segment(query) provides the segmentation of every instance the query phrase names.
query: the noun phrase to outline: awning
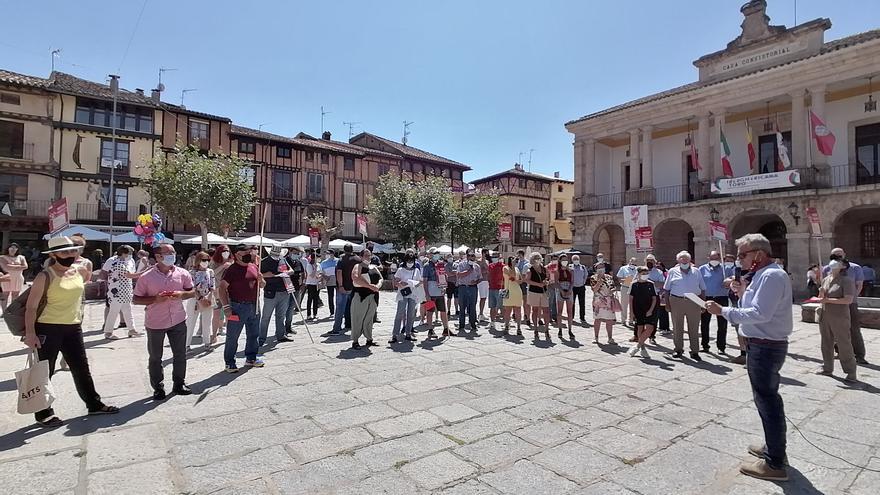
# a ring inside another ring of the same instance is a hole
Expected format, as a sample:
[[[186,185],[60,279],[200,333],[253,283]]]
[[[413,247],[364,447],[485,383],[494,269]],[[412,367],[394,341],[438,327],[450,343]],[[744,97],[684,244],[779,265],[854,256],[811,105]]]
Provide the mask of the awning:
[[[111,235],[82,225],[72,225],[54,235],[56,236],[70,236],[77,233],[82,234],[86,241],[109,241]],[[49,234],[45,234],[42,239],[48,240],[53,235]]]
[[[573,238],[569,221],[565,220],[555,220],[551,223],[555,229],[556,233],[556,237],[563,242],[571,242]]]
[[[217,245],[224,244],[231,246],[238,243],[237,239],[228,238],[212,233],[207,233],[207,244],[212,245]],[[200,245],[202,242],[202,235],[186,238],[179,242],[185,244],[189,244]]]

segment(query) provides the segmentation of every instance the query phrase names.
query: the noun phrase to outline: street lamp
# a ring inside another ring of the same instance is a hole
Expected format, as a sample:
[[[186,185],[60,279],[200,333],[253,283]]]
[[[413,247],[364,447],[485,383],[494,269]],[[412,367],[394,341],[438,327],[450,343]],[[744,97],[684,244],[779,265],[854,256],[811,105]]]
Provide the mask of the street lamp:
[[[792,202],[787,207],[790,214],[793,218],[797,226],[799,223],[799,219],[801,218],[798,214],[799,210],[799,206],[796,203]]]
[[[720,217],[720,212],[713,206],[709,213],[710,217],[710,219],[714,222],[718,222],[718,221]]]

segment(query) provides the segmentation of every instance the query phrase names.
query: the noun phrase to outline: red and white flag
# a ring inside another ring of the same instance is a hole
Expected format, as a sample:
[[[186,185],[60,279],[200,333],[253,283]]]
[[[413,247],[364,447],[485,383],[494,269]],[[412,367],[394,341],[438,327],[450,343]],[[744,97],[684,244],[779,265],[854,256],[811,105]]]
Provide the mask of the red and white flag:
[[[829,156],[832,154],[836,139],[833,133],[828,129],[823,121],[810,109],[810,124],[812,136],[815,139],[818,151],[824,155]]]
[[[366,215],[358,214],[356,218],[358,232],[364,236],[368,235],[367,234],[367,220]]]
[[[778,128],[776,128],[777,152],[778,153],[776,171],[780,172],[785,170],[791,168],[791,163],[789,158],[788,149],[784,141],[783,135]]]
[[[754,170],[756,161],[756,155],[751,128],[746,121],[747,148],[748,155],[749,161],[749,166],[750,170]]]
[[[690,147],[692,163],[692,168],[694,171],[698,171],[702,169],[700,165],[698,154],[694,144],[694,139],[690,139]]]

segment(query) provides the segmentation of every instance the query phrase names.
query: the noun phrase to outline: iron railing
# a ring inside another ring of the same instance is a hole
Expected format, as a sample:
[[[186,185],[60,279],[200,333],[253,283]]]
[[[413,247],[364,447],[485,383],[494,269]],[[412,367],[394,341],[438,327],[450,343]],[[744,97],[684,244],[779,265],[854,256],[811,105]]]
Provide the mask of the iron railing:
[[[52,201],[48,200],[14,200],[8,201],[0,198],[0,208],[2,208],[8,204],[11,216],[16,217],[20,217],[24,216],[31,217],[48,217],[48,209]]]
[[[110,210],[102,205],[87,203],[77,203],[72,216],[74,221],[109,222],[110,216]],[[114,223],[134,223],[141,212],[141,207],[128,207],[124,210],[117,208],[113,217]]]
[[[0,158],[15,159],[15,160],[34,161],[34,155],[35,143],[22,143],[20,147],[7,144],[0,146]]]

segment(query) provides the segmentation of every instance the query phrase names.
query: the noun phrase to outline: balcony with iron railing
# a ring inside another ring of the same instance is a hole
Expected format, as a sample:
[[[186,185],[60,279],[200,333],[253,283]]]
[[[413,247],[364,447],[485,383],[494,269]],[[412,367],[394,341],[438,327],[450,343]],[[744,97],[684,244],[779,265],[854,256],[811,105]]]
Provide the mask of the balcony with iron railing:
[[[540,245],[544,243],[544,237],[542,233],[538,233],[516,232],[514,236],[514,243],[517,245]]]
[[[0,210],[8,204],[10,216],[15,217],[36,217],[47,218],[49,205],[53,202],[50,200],[12,200],[0,199]]]
[[[613,209],[633,205],[654,205],[677,204],[726,197],[750,197],[792,191],[813,189],[822,190],[837,190],[848,187],[859,186],[872,186],[880,189],[880,173],[873,173],[862,166],[850,165],[823,167],[796,168],[800,178],[799,184],[792,187],[756,190],[747,192],[724,195],[711,193],[710,182],[705,181],[688,185],[678,185],[655,188],[648,188],[622,192],[575,198],[575,211],[583,211]]]
[[[73,222],[109,222],[110,218],[110,210],[102,205],[89,203],[77,203],[73,209],[71,217]],[[124,210],[119,205],[114,212],[113,219],[115,224],[134,223],[139,215],[143,212],[144,208],[138,207],[126,207]]]

